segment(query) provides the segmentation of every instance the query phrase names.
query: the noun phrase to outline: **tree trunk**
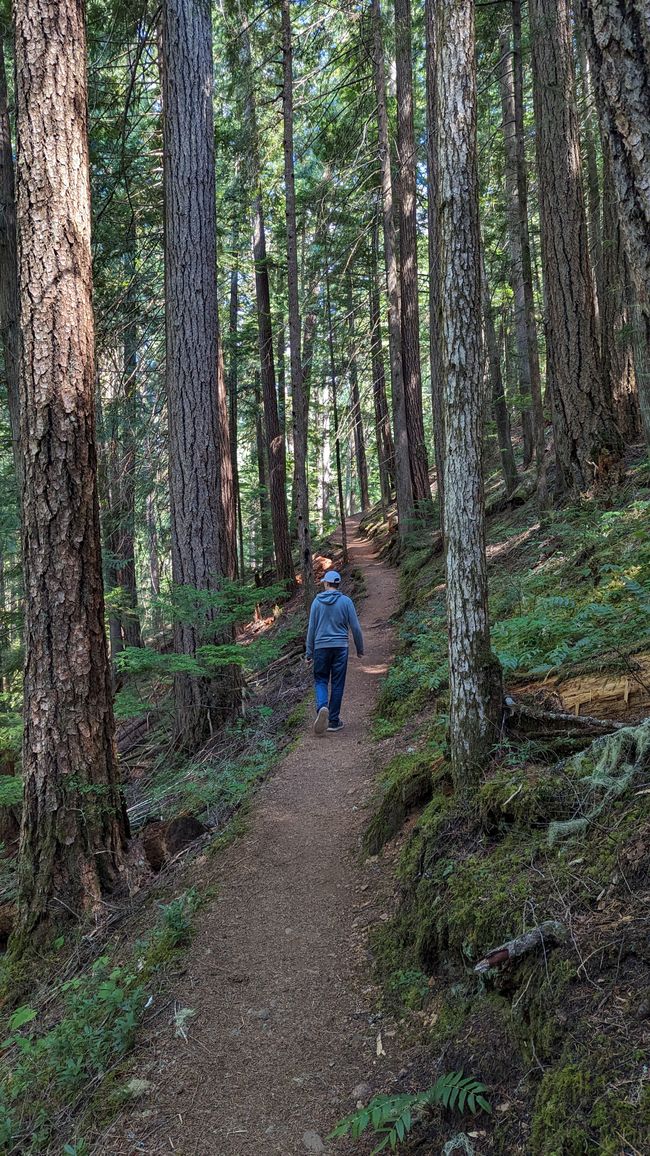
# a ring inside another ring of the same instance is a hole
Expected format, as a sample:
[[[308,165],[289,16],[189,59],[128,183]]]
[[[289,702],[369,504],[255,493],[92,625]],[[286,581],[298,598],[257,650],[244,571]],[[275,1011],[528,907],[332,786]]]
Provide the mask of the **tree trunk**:
[[[308,427],[308,407],[305,400],[301,348],[301,325],[299,303],[299,285],[294,160],[293,117],[293,62],[291,21],[289,0],[281,0],[283,61],[283,106],[285,199],[287,242],[287,270],[293,430],[294,436],[294,467],[296,507],[295,512],[304,602],[307,609],[311,606],[315,591],[309,518],[309,498],[307,478]]]
[[[522,400],[523,465],[526,469],[532,460],[534,450],[533,417],[531,406],[531,369],[530,365],[521,237],[517,163],[517,131],[515,111],[513,61],[511,51],[509,30],[503,30],[500,40],[500,82],[503,129],[505,148],[505,177],[510,265],[510,278],[514,301],[514,313],[519,385],[519,390]]]
[[[472,0],[449,0],[439,8],[438,124],[446,126],[439,138],[441,273],[441,290],[443,311],[446,451],[445,456],[445,517],[450,678],[450,745],[454,778],[458,792],[467,799],[471,799],[483,765],[497,737],[502,705],[500,670],[490,651],[482,469],[482,421],[483,417],[480,262],[476,120],[476,94],[474,8]]]
[[[425,0],[426,38],[427,148],[427,190],[429,288],[429,346],[433,425],[439,513],[441,530],[444,534],[444,447],[445,443],[442,354],[442,308],[440,290],[440,206],[438,160],[439,134],[436,106],[436,99],[439,49],[437,35],[436,0]]]
[[[350,343],[349,362],[350,384],[351,414],[354,438],[357,473],[362,511],[367,510],[370,506],[368,473],[359,387],[354,316],[353,290],[351,277],[348,273],[347,282],[347,296],[348,324]]]
[[[561,487],[575,493],[587,491],[620,456],[623,448],[602,376],[597,332],[594,289],[590,266],[581,171],[568,0],[531,0],[530,6],[543,257],[547,304],[547,345],[552,387],[553,421]]]
[[[255,416],[260,518],[260,535],[258,557],[262,575],[270,574],[273,569],[273,545],[272,522],[268,488],[267,473],[268,455],[265,441],[259,371],[255,373]]]
[[[346,506],[344,492],[341,454],[337,375],[333,331],[333,324],[331,302],[329,260],[326,246],[325,259],[326,305],[328,329],[328,347],[329,351],[334,429],[338,499],[342,538],[343,560],[344,564],[348,564],[347,528],[346,523]]]
[[[118,466],[117,491],[117,509],[112,512],[117,521],[115,551],[117,561],[113,571],[114,584],[122,589],[125,610],[120,617],[120,630],[125,646],[142,647],[142,639],[138,608],[135,555],[136,440],[138,361],[137,303],[135,289],[136,263],[136,239],[135,222],[131,220],[126,237],[125,254],[127,288],[125,293],[124,306],[123,398],[119,424],[121,432],[117,449]]]
[[[635,282],[637,297],[645,319],[646,339],[650,343],[650,182],[648,175],[650,164],[650,14],[646,0],[579,0],[601,124],[601,133],[611,158],[613,180],[619,202],[619,216],[624,235],[630,267]]]
[[[165,209],[166,354],[169,434],[169,462],[173,582],[192,599],[192,591],[215,592],[225,571],[223,553],[223,504],[216,490],[224,472],[223,442],[216,274],[216,228],[212,40],[210,9],[196,0],[165,0],[162,10],[162,70]],[[177,674],[175,678],[176,741],[183,749],[194,749],[237,710],[238,681],[232,668],[224,668],[219,677]],[[175,653],[194,658],[201,644],[232,642],[232,630],[219,625],[217,610],[206,607],[201,624],[180,609],[174,627]]]
[[[370,272],[370,334],[376,438],[380,479],[381,499],[385,509],[390,505],[394,480],[394,448],[388,408],[381,329],[378,277],[378,241],[379,219],[377,215],[373,232],[372,254]]]
[[[395,453],[396,492],[400,539],[403,545],[413,522],[414,507],[410,465],[402,353],[400,287],[396,248],[396,238],[386,96],[385,71],[380,0],[372,0],[370,5],[373,37],[372,51],[378,127],[378,149],[381,173],[384,250],[388,305],[389,348]]]
[[[518,474],[512,444],[510,422],[501,369],[500,353],[495,330],[493,310],[484,260],[481,253],[482,299],[487,353],[492,395],[492,405],[496,426],[501,463],[507,497],[513,492],[518,483]]]
[[[94,396],[95,380],[87,120],[86,43],[83,5],[62,0],[54,9],[44,0],[18,0],[15,9],[18,152],[17,161],[20,323],[21,441],[23,452],[23,560],[26,597],[23,766],[24,792],[16,950],[50,936],[55,925],[100,909],[101,895],[119,882],[129,826],[120,793],[115,752],[111,678],[105,630],[97,481]]]
[[[237,518],[239,555],[238,560],[238,576],[243,579],[244,571],[243,536],[241,522],[241,505],[238,454],[238,430],[239,346],[239,230],[237,210],[235,210],[232,237],[232,246],[234,261],[230,276],[229,327],[228,409],[230,449],[231,447],[233,499]]]
[[[635,375],[632,336],[632,320],[629,313],[626,260],[611,169],[611,160],[605,150],[604,159],[603,196],[603,295],[601,301],[601,344],[604,378],[611,386],[617,423],[626,443],[637,441],[642,435],[641,419]]]
[[[519,224],[524,302],[528,343],[528,360],[529,364],[537,479],[537,500],[539,510],[548,508],[549,498],[546,465],[545,427],[533,282],[533,265],[528,216],[528,187],[525,148],[523,76],[521,38],[521,0],[512,0],[513,34],[512,62],[514,85],[514,106]]]
[[[0,340],[2,347],[14,461],[19,499],[20,500],[22,465],[20,446],[20,409],[19,386],[20,334],[18,319],[19,307],[14,167],[7,93],[7,86],[2,35],[0,30]]]
[[[588,215],[588,228],[592,274],[594,282],[597,322],[600,323],[605,286],[603,260],[603,227],[601,221],[601,199],[596,142],[598,131],[596,121],[590,70],[585,50],[584,33],[579,17],[573,23],[577,53],[580,94],[583,109],[582,122],[586,176],[586,199]],[[579,5],[574,1],[574,12]]]
[[[396,56],[398,181],[401,299],[402,360],[411,474],[414,500],[424,511],[431,500],[427,453],[423,419],[420,353],[416,202],[416,172],[417,162],[414,128],[411,23],[411,0],[394,0]]]

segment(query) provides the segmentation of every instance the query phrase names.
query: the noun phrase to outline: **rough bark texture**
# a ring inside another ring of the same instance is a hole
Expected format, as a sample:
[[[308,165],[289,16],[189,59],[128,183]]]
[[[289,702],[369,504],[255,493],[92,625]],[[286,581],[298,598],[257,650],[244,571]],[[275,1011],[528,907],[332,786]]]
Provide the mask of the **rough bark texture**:
[[[601,346],[604,377],[612,391],[616,420],[626,443],[637,441],[642,434],[641,417],[636,382],[627,278],[626,258],[609,156],[605,152],[603,188],[603,283],[601,303]]]
[[[14,169],[10,123],[7,99],[7,87],[2,35],[2,25],[0,25],[0,339],[2,347],[14,460],[19,492],[22,467],[20,449],[19,359],[20,355],[19,304]]]
[[[429,346],[434,444],[440,523],[444,533],[444,443],[445,445],[442,352],[442,311],[440,289],[440,256],[439,221],[440,207],[438,163],[439,129],[436,108],[438,57],[436,0],[425,0],[426,41],[427,145],[427,185],[429,292]]]
[[[591,267],[594,281],[597,318],[600,323],[604,290],[603,245],[603,227],[601,217],[601,194],[597,152],[597,137],[598,131],[590,69],[585,50],[584,32],[579,18],[574,21],[580,91],[582,137],[586,176],[586,194]],[[578,7],[574,2],[574,10]]]
[[[394,482],[394,447],[388,407],[381,328],[380,301],[378,279],[378,242],[379,220],[377,215],[373,236],[369,297],[370,311],[370,338],[376,437],[382,502],[386,509],[391,501]]]
[[[362,512],[367,510],[370,505],[367,463],[359,387],[354,318],[354,303],[351,277],[348,275],[347,286],[348,326],[350,343],[349,358],[350,390],[351,417],[354,436],[354,443],[357,474]]]
[[[416,203],[416,161],[413,101],[411,0],[394,0],[396,55],[398,191],[400,254],[402,357],[405,403],[413,494],[416,505],[430,503],[431,493],[423,416],[420,351]]]
[[[440,124],[446,128],[439,138],[441,273],[446,444],[445,461],[445,518],[450,676],[450,743],[454,776],[458,791],[469,798],[495,738],[501,710],[501,686],[498,665],[491,655],[488,617],[482,467],[482,423],[483,415],[480,264],[476,122],[476,95],[474,10],[472,0],[449,0],[439,8],[440,49],[437,110]]]
[[[529,352],[521,238],[517,164],[517,129],[515,112],[514,77],[509,31],[503,30],[500,39],[500,80],[501,102],[505,148],[505,176],[509,249],[510,257],[510,278],[514,301],[514,316],[519,386],[522,402],[523,463],[525,468],[530,464],[534,453],[533,416],[530,400],[531,388],[531,372]]]
[[[380,0],[371,0],[372,42],[373,69],[377,107],[378,135],[378,149],[381,172],[381,185],[385,266],[388,302],[388,322],[395,457],[396,491],[400,539],[404,542],[413,520],[414,508],[409,453],[402,356],[400,287],[396,248],[396,238],[386,96],[385,71]]]
[[[545,426],[533,281],[533,265],[528,215],[528,184],[526,162],[524,120],[524,97],[521,20],[521,0],[512,0],[513,47],[512,56],[514,106],[519,223],[524,299],[528,343],[530,378],[533,418],[533,430],[537,476],[537,497],[539,510],[545,509],[549,503],[546,463]]]
[[[291,21],[289,0],[282,0],[283,96],[285,207],[287,242],[287,271],[293,431],[294,444],[295,514],[299,553],[299,562],[305,604],[308,610],[315,593],[309,514],[309,498],[307,476],[308,425],[308,406],[305,398],[301,349],[301,325],[299,303],[299,285],[294,160],[293,117],[293,65]]]
[[[650,336],[650,10],[646,0],[579,0],[600,118],[603,139],[610,152],[613,177],[631,270],[635,281],[639,302],[645,314]]]
[[[492,397],[492,405],[496,427],[501,463],[507,496],[511,494],[518,484],[518,477],[511,437],[510,420],[502,376],[500,355],[495,328],[493,310],[484,262],[481,256],[482,295],[485,336]]]
[[[211,16],[206,0],[165,0],[162,11],[162,74],[164,127],[165,246],[167,374],[170,492],[172,543],[172,574],[175,585],[203,591],[217,591],[224,568],[217,488],[221,473],[219,453],[223,448],[218,387],[219,362],[216,275],[216,227]],[[218,679],[180,674],[175,678],[176,740],[185,749],[194,749],[233,713],[237,700],[237,680],[229,667]],[[217,612],[206,610],[202,627],[188,620],[175,623],[175,653],[192,657],[202,643],[231,641],[231,632],[219,628]]]
[[[115,752],[111,681],[105,631],[97,485],[94,398],[94,355],[84,13],[82,4],[18,0],[15,9],[18,148],[18,222],[21,349],[21,439],[24,475],[23,554],[26,603],[23,767],[25,790],[20,855],[18,939],[49,934],[55,924],[97,909],[102,894],[118,882],[128,825],[119,789]]]
[[[552,384],[553,422],[561,486],[575,493],[588,490],[619,458],[623,447],[602,377],[596,319],[594,287],[590,266],[580,158],[568,0],[531,0],[530,6],[543,257],[546,290],[548,359]]]

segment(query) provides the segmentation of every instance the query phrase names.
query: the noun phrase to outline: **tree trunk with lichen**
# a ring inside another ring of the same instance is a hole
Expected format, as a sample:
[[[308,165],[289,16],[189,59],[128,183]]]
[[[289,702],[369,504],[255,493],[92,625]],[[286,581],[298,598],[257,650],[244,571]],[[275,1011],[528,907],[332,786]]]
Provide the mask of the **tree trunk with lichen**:
[[[24,794],[16,950],[49,937],[58,925],[99,910],[102,896],[119,884],[128,831],[115,754],[111,680],[105,629],[97,485],[94,392],[95,387],[86,76],[86,42],[83,5],[64,1],[54,8],[45,0],[16,0],[17,158],[20,325],[21,437],[24,476],[23,555],[26,600],[23,764]]]
[[[446,127],[439,137],[441,284],[446,445],[445,450],[445,519],[450,679],[450,746],[454,778],[458,793],[470,801],[485,762],[498,734],[502,705],[500,668],[490,649],[482,460],[483,422],[480,256],[476,122],[476,91],[474,9],[472,0],[450,0],[439,8],[439,62],[437,92],[438,123]]]

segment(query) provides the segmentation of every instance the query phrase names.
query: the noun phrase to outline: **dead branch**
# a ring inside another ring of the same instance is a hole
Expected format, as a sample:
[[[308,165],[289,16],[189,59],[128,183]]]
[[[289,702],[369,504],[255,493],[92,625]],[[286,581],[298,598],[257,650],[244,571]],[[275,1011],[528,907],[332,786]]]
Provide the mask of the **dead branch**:
[[[491,969],[520,956],[544,944],[554,945],[564,940],[567,934],[564,925],[556,921],[546,921],[537,927],[519,937],[491,950],[473,969],[478,973],[484,973]]]
[[[578,715],[561,711],[550,711],[520,702],[508,697],[506,701],[506,716],[509,728],[528,737],[575,737],[607,735],[623,728],[626,724],[610,720],[605,720],[585,715]]]

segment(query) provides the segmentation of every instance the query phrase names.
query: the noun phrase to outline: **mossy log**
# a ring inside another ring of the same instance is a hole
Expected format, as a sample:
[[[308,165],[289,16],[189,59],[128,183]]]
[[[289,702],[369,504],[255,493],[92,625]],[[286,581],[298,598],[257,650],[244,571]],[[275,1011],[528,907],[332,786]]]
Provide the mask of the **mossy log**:
[[[484,973],[495,967],[519,957],[541,946],[554,945],[563,941],[566,937],[566,929],[563,924],[556,921],[545,921],[544,923],[524,934],[493,949],[475,966],[474,971],[478,973]]]

